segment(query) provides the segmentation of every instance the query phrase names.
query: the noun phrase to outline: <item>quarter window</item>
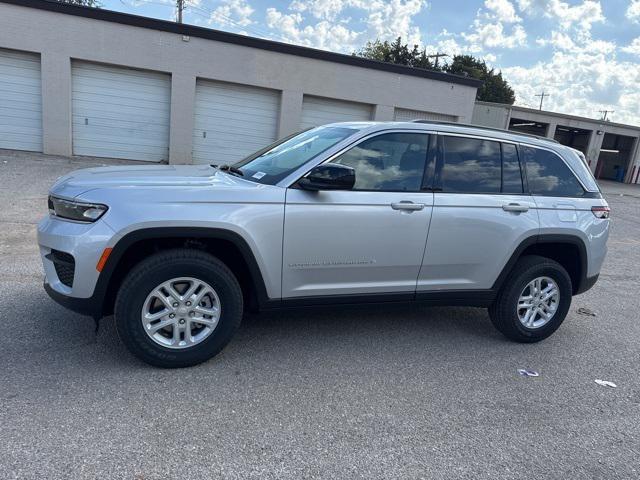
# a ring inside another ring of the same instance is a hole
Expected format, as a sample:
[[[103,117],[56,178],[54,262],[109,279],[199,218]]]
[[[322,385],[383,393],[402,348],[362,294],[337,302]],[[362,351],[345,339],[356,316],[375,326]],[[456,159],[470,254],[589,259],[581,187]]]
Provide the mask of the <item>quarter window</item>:
[[[333,162],[354,168],[356,175],[356,182],[353,190],[402,191],[420,191],[427,155],[429,138],[428,134],[414,133],[387,133],[365,140],[336,158]]]
[[[442,188],[444,192],[465,193],[501,193],[501,158],[500,143],[492,141],[462,137],[444,136],[443,140],[444,144],[444,161],[441,174]]]
[[[523,147],[521,148],[527,171],[527,177],[529,188],[532,194],[537,195],[565,197],[584,196],[584,190],[570,169],[559,156],[552,152],[531,147]]]

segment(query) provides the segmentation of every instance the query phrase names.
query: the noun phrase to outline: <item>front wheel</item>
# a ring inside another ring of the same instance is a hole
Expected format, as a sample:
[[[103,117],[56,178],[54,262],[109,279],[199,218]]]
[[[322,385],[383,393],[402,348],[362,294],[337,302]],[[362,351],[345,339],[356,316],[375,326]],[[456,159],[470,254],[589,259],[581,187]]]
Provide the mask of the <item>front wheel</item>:
[[[569,310],[572,298],[572,286],[570,277],[564,268],[553,260],[538,256],[527,256],[520,259],[506,280],[495,301],[489,309],[490,318],[494,326],[509,339],[520,342],[532,343],[545,339],[558,329],[564,320]]]
[[[168,368],[187,367],[206,361],[217,354],[230,340],[240,324],[243,312],[242,292],[236,278],[226,265],[209,253],[187,249],[177,249],[158,253],[147,258],[134,267],[124,280],[117,295],[114,313],[118,335],[132,353],[151,365]]]

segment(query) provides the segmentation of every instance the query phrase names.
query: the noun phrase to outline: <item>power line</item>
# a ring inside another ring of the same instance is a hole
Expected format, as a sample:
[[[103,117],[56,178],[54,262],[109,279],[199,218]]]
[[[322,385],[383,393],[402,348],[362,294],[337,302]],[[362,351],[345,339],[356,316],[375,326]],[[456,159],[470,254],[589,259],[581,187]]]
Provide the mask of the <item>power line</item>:
[[[439,58],[444,57],[449,57],[449,55],[445,53],[436,52],[436,54],[428,55],[427,54],[427,58],[435,58],[434,67],[434,68],[438,68]]]

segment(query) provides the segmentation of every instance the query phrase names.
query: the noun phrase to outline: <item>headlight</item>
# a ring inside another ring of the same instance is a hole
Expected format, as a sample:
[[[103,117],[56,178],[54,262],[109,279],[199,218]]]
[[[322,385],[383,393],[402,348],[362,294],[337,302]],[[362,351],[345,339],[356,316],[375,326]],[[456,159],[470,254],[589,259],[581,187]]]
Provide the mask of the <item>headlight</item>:
[[[49,210],[51,214],[61,218],[87,223],[94,222],[100,218],[108,209],[107,205],[85,203],[67,200],[59,198],[53,196],[49,196],[48,201]]]

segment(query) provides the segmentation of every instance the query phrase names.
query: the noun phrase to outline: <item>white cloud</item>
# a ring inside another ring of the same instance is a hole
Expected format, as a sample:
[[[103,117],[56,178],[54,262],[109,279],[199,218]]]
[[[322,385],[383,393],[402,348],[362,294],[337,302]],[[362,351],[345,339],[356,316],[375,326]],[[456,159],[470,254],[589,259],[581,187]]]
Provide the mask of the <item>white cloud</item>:
[[[222,26],[245,27],[255,22],[250,18],[255,11],[246,0],[223,0],[222,4],[217,7],[212,13],[210,18],[209,23],[214,23]]]
[[[628,46],[621,48],[623,52],[640,56],[640,37],[636,37]]]
[[[485,0],[484,4],[487,9],[493,13],[498,21],[505,23],[516,23],[521,21],[521,19],[516,13],[514,6],[512,2],[508,0]]]
[[[303,16],[299,13],[283,14],[271,6],[266,12],[266,23],[269,28],[278,32],[280,38],[285,41],[292,43],[318,48],[337,51],[353,51],[356,47],[356,41],[359,36],[358,32],[351,31],[342,25],[337,25],[324,20],[312,25],[303,26]]]
[[[370,39],[392,40],[399,36],[410,44],[421,44],[421,31],[413,22],[413,17],[422,11],[426,4],[425,0],[313,0],[307,1],[293,0],[287,13],[270,6],[266,12],[266,25],[284,40],[309,46],[346,52],[351,52]],[[350,19],[339,19],[339,15],[348,7],[362,14],[362,27],[358,30],[349,29]],[[315,19],[316,23],[308,23],[309,16]]]
[[[631,0],[631,1],[626,11],[626,17],[630,20],[640,24],[640,0]]]
[[[590,0],[586,0],[580,3],[573,5],[560,0],[518,0],[518,5],[521,11],[529,15],[541,15],[556,21],[561,29],[566,30],[572,29],[581,34],[590,33],[593,24],[606,21],[600,1]]]

